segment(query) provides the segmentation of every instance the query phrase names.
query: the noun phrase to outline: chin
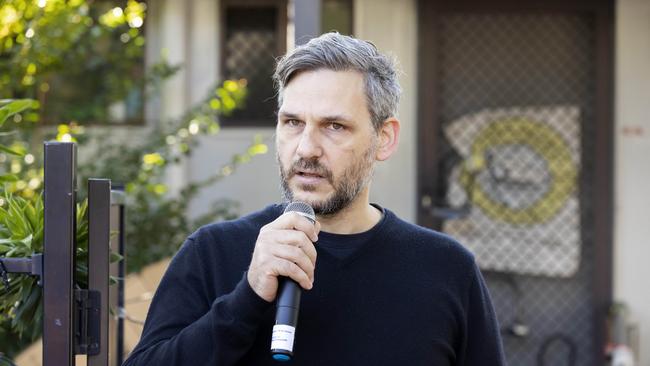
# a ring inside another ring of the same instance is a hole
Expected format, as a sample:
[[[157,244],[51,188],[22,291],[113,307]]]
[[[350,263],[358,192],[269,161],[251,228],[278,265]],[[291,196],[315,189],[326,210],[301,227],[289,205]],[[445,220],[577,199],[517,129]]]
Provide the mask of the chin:
[[[294,189],[292,191],[293,201],[299,201],[304,202],[312,206],[312,207],[317,206],[322,206],[326,202],[330,195],[314,191],[299,189]]]

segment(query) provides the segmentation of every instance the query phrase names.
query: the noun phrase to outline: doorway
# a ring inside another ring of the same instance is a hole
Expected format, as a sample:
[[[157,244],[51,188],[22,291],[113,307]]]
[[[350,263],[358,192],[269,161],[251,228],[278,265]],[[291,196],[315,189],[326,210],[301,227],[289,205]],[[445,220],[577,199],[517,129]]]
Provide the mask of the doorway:
[[[542,4],[505,1],[468,1],[421,1],[419,5],[419,70],[418,219],[420,224],[451,234],[474,253],[488,284],[501,326],[508,363],[512,365],[604,365],[605,324],[607,309],[611,302],[612,174],[612,63],[613,1],[547,1]]]

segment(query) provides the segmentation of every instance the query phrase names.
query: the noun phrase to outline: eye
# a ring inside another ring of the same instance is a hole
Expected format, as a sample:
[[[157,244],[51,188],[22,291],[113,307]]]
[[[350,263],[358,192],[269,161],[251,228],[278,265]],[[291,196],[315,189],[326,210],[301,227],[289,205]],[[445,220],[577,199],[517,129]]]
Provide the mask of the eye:
[[[289,119],[285,121],[285,124],[291,127],[298,127],[302,125],[302,123],[300,120],[294,119]]]
[[[345,125],[344,127],[342,124],[334,122],[330,122],[327,127],[328,129],[336,131],[340,131],[345,129]]]

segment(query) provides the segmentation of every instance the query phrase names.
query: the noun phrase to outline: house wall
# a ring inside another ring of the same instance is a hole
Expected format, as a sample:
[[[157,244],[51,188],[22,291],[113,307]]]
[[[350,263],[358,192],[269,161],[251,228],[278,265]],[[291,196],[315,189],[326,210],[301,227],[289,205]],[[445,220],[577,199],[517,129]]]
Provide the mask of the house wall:
[[[650,180],[650,163],[647,159],[650,155],[650,0],[618,0],[616,20],[615,119],[615,166],[614,295],[615,299],[623,301],[629,306],[632,318],[639,326],[641,347],[639,365],[650,366],[650,287],[646,284],[650,274]]]
[[[394,211],[404,219],[414,222],[416,217],[416,161],[417,101],[417,43],[416,0],[356,0],[354,4],[354,28],[355,36],[372,41],[379,49],[395,56],[399,63],[401,71],[400,81],[403,91],[398,116],[401,122],[400,145],[397,153],[387,161],[377,165],[371,193],[371,200],[377,202]]]
[[[639,365],[650,365],[650,291],[642,286],[643,279],[650,277],[650,246],[647,242],[650,235],[649,215],[650,197],[647,190],[650,185],[650,166],[647,161],[650,151],[650,48],[650,0],[617,0],[616,26],[615,179],[614,297],[629,304],[633,320],[639,325],[642,346]],[[359,37],[371,40],[381,49],[395,55],[400,62],[402,71],[401,80],[404,92],[399,114],[402,125],[400,149],[389,161],[377,165],[371,199],[384,205],[410,221],[415,221],[416,206],[417,48],[416,0],[355,0],[354,33]],[[173,116],[200,99],[218,77],[219,6],[216,0],[187,0],[184,7],[174,0],[149,1],[148,40],[151,49],[166,48],[170,62],[184,62],[186,69],[167,84],[159,101],[152,103],[148,114],[154,122],[162,116]],[[170,182],[177,187],[189,180],[196,180],[209,175],[230,159],[232,154],[243,151],[255,134],[260,134],[269,146],[269,154],[255,157],[250,163],[242,166],[231,176],[207,190],[190,205],[190,215],[197,215],[205,211],[212,200],[226,197],[240,202],[240,213],[248,213],[280,199],[272,128],[224,128],[218,135],[201,138],[201,145],[185,164],[170,173]],[[153,61],[158,56],[151,51],[147,61]]]

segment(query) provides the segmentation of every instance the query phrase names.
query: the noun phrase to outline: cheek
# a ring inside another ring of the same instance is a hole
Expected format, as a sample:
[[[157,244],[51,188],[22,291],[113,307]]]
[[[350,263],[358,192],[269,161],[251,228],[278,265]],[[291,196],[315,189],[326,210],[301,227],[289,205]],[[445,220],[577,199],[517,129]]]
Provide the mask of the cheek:
[[[327,154],[327,162],[323,162],[330,170],[333,174],[333,176],[338,178],[342,175],[349,169],[361,158],[360,156],[361,152],[357,152],[354,148],[350,147],[343,148],[339,147],[330,150]]]
[[[293,151],[292,147],[291,140],[286,138],[287,137],[276,137],[276,151],[278,156],[282,161],[286,163],[286,161],[287,157],[291,157]]]

